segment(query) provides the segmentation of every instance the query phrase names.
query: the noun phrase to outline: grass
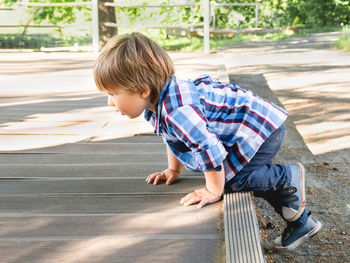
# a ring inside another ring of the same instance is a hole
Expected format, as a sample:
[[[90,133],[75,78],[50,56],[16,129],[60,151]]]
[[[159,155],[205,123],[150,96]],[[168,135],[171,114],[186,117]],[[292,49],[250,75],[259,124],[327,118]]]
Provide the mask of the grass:
[[[343,32],[343,33],[339,39],[335,44],[334,46],[339,49],[344,49],[342,50],[350,51],[350,27],[348,26],[349,27],[344,27]]]
[[[68,38],[66,34],[58,37],[57,33],[47,34],[30,34],[30,33],[23,36],[19,34],[0,34],[0,47],[5,48],[18,48],[19,43],[21,43],[21,48],[40,48],[41,45],[46,46],[60,46],[71,45],[75,42],[82,44],[88,44],[91,40],[87,33],[85,36],[75,36],[74,39]],[[341,27],[306,28],[301,27],[297,33],[290,31],[283,31],[279,33],[253,34],[240,34],[238,38],[234,37],[222,37],[216,36],[210,38],[210,47],[211,51],[214,51],[221,47],[232,45],[236,43],[261,40],[283,40],[291,37],[307,35],[313,33],[324,32],[341,31]],[[165,31],[150,29],[148,30],[140,31],[154,40],[166,50],[169,51],[184,51],[182,52],[197,51],[199,52],[203,51],[203,37],[196,37],[178,36],[170,35],[166,37]],[[343,31],[345,32],[341,38],[336,44],[336,47],[349,50],[350,37],[348,31]],[[119,34],[127,33],[129,31],[119,30]]]
[[[232,45],[236,43],[243,42],[262,40],[281,40],[297,36],[304,36],[313,33],[329,32],[340,31],[342,27],[336,27],[332,27],[314,28],[300,28],[298,33],[293,33],[284,31],[277,33],[255,34],[240,34],[238,38],[232,37],[218,37],[218,36],[210,38],[210,50],[214,51],[220,47]],[[204,43],[202,37],[175,36],[171,35],[166,38],[164,33],[156,33],[153,31],[147,31],[143,32],[154,40],[166,50],[169,51],[202,51]]]
[[[157,43],[161,45],[165,50],[170,51],[202,51],[203,49],[204,42],[202,37],[191,37],[191,38],[183,36],[170,36],[166,39],[154,39]],[[267,34],[262,36],[253,34],[249,35],[241,35],[237,38],[233,37],[220,37],[216,36],[214,37],[210,37],[210,50],[213,51],[221,47],[231,45],[236,43],[262,39],[271,39],[275,40],[288,38],[290,36],[274,33],[276,34]]]

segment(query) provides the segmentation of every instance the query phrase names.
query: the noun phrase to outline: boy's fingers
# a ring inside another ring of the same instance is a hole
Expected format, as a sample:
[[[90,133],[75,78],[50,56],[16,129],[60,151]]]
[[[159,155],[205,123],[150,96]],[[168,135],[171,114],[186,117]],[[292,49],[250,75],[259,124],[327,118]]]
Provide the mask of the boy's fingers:
[[[162,172],[163,173],[159,173],[156,175],[154,183],[155,185],[158,184],[159,181],[162,180],[166,180],[166,177],[164,173]]]
[[[189,200],[190,200],[192,195],[193,195],[193,193],[189,193],[191,194],[188,194],[180,200],[180,203],[183,204]]]
[[[146,180],[147,183],[151,183],[153,180],[155,175],[153,174],[151,175],[149,175]]]
[[[188,195],[181,199],[180,203],[184,205],[184,206],[188,206],[193,204],[198,203],[201,201],[201,197],[197,195],[197,194],[193,192],[193,193],[188,194]]]
[[[146,180],[146,182],[150,184],[151,183],[155,180],[157,176],[162,175],[163,175],[163,173],[157,172],[158,173],[154,173],[148,176]]]
[[[201,200],[201,198],[197,196],[193,196],[191,199],[184,203],[184,206],[189,206],[193,204],[199,203]]]
[[[160,175],[157,175],[154,180],[154,185],[158,184],[158,183],[160,179]]]
[[[205,205],[209,203],[207,199],[205,199],[201,201],[197,206],[197,208],[201,208],[205,206]]]
[[[166,182],[167,185],[169,185],[174,181],[174,177],[169,177]]]

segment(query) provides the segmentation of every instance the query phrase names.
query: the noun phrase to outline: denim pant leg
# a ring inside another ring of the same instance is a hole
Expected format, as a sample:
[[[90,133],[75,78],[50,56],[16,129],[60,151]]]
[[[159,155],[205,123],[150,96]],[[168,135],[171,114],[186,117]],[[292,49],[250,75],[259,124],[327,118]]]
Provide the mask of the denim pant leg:
[[[269,138],[263,143],[255,155],[247,165],[226,184],[226,190],[235,192],[240,191],[251,191],[256,192],[272,190],[276,190],[290,181],[290,170],[285,166],[276,164],[272,164],[272,158],[276,155],[280,148],[284,138],[285,130],[284,125],[271,134]]]
[[[225,185],[225,189],[230,192],[247,191],[253,191],[254,195],[265,198],[274,208],[281,215],[281,206],[278,199],[276,196],[276,190],[282,187],[285,183],[289,183],[291,178],[291,173],[287,166],[276,164],[272,164],[272,159],[278,152],[282,144],[285,133],[285,128],[283,124],[282,126],[272,133],[268,139],[264,142],[250,162]]]

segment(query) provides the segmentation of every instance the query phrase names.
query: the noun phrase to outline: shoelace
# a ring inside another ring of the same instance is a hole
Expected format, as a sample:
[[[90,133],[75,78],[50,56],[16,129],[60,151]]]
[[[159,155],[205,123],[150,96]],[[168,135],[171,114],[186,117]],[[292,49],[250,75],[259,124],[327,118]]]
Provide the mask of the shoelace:
[[[296,221],[294,222],[289,222],[287,223],[287,227],[285,229],[282,234],[282,239],[287,239],[290,234],[291,233],[292,233],[295,227],[298,226],[299,223]],[[308,213],[308,217],[312,214],[310,210]]]

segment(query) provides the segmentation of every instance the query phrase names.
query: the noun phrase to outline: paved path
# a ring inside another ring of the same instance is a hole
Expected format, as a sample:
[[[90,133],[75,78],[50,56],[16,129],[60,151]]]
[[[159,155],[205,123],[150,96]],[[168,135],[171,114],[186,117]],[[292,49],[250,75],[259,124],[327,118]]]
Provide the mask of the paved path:
[[[72,262],[112,262],[216,262],[223,244],[222,219],[222,203],[199,210],[194,207],[184,208],[179,203],[180,198],[189,192],[203,185],[204,181],[202,176],[185,172],[182,180],[170,187],[163,185],[155,186],[146,184],[145,179],[148,174],[165,168],[167,163],[164,145],[158,137],[149,135],[153,130],[143,119],[129,120],[114,113],[113,109],[105,106],[107,98],[100,95],[94,86],[91,69],[95,58],[93,54],[81,53],[0,53],[0,254],[1,262],[23,262],[27,263]],[[215,54],[206,56],[204,62],[202,53],[172,53],[178,74],[182,78],[193,78],[205,72],[216,75],[218,67]],[[134,134],[147,134],[139,136]]]
[[[331,48],[341,33],[321,33],[306,37],[299,37],[278,41],[263,41],[240,44],[224,50],[225,62],[229,75],[239,75],[243,88],[256,90],[259,83],[264,82],[268,85],[271,94],[261,94],[267,98],[273,94],[277,97],[279,101],[289,112],[293,122],[308,148],[313,155],[322,155],[340,161],[350,161],[350,120],[350,57],[348,52]]]

